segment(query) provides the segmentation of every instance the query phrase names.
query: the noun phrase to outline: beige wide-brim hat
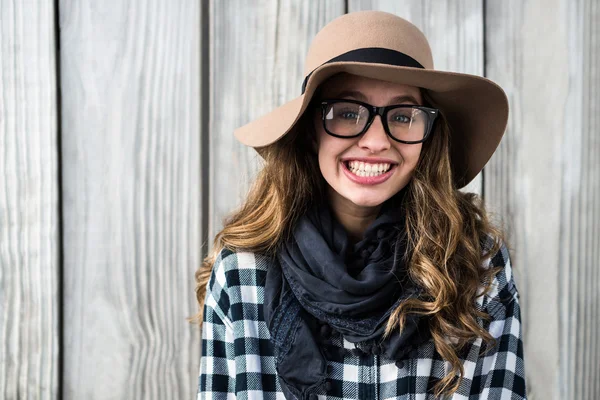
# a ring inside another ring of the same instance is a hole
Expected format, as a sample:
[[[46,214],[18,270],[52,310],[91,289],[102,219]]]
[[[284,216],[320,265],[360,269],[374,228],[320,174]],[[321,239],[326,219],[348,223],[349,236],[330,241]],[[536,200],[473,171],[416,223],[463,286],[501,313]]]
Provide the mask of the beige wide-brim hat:
[[[425,88],[445,115],[451,128],[451,161],[457,187],[464,187],[481,171],[496,149],[504,133],[507,124],[509,108],[507,97],[502,88],[492,81],[479,76],[461,73],[434,70],[430,46],[424,34],[412,23],[393,14],[379,11],[359,11],[343,15],[333,20],[318,32],[311,44],[306,58],[301,95],[257,119],[235,130],[234,135],[241,143],[254,147],[261,155],[261,147],[274,143],[288,133],[306,109],[317,87],[328,78],[337,73],[344,72],[370,78]]]

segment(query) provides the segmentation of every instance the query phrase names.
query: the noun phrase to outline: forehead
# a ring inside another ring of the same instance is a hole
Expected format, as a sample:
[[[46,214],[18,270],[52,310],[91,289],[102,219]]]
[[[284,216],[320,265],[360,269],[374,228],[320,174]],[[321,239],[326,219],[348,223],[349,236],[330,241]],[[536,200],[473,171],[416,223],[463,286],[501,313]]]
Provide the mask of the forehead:
[[[336,94],[342,91],[351,90],[361,92],[368,97],[379,95],[388,96],[394,96],[402,94],[410,94],[420,99],[420,88],[410,85],[384,81],[376,79],[345,73],[341,73],[333,76],[322,83],[319,88],[322,94],[327,96]]]

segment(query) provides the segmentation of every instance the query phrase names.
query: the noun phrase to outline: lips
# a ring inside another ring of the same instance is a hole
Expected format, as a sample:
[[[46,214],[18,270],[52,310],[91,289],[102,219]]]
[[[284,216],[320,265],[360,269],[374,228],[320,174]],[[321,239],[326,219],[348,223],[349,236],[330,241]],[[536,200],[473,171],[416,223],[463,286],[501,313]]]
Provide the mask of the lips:
[[[387,171],[376,175],[374,175],[380,171],[371,171],[371,173],[366,175],[373,175],[371,176],[365,176],[366,174],[362,172],[364,170],[358,170],[356,174],[349,166],[350,161],[358,161],[358,159],[353,159],[351,160],[345,160],[341,162],[343,172],[352,182],[363,185],[374,185],[382,183],[389,179],[392,176],[398,165],[397,163],[393,163]],[[385,163],[369,163],[367,164],[374,165],[383,164]],[[356,162],[353,163],[356,167]]]

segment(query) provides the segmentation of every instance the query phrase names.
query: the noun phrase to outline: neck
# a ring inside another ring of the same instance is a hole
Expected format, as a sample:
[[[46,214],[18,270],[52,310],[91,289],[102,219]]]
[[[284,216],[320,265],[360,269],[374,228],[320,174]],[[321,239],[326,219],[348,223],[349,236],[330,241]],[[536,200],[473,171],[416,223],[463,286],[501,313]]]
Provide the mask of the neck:
[[[329,199],[332,212],[338,221],[345,229],[348,234],[349,240],[353,243],[360,241],[369,225],[375,220],[381,208],[381,205],[370,207],[360,206],[341,196],[330,188]]]

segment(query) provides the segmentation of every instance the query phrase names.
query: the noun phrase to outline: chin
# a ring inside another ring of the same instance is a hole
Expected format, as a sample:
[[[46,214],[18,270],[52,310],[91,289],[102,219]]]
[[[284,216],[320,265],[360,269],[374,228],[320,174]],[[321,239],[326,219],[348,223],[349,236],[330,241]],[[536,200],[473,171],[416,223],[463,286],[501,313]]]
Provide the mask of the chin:
[[[347,194],[346,198],[356,205],[360,207],[374,207],[379,206],[392,197],[392,194],[380,193],[360,193],[352,192]]]

